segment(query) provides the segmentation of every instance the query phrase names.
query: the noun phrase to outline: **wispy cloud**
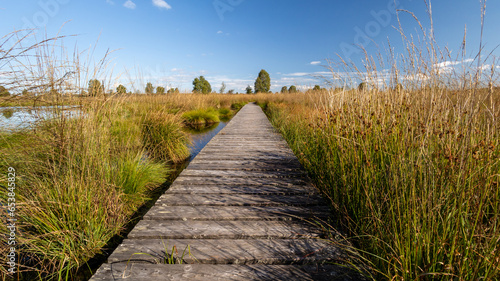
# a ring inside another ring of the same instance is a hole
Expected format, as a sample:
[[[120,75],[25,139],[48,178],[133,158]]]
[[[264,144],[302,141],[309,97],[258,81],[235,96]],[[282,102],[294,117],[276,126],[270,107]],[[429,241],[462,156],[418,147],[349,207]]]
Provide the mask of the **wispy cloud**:
[[[311,74],[312,73],[301,72],[298,72],[294,73],[286,74],[286,76],[299,77],[306,76],[310,76]]]
[[[223,34],[223,31],[220,30],[216,33],[219,34]]]
[[[321,63],[321,61],[313,61],[309,63],[312,65],[320,65]]]
[[[113,2],[115,1],[110,0],[106,0],[106,3],[112,5],[116,4]]]
[[[434,67],[441,72],[449,72],[453,71],[453,67],[454,67],[461,64],[469,63],[473,61],[473,59],[465,59],[467,60],[459,61],[445,61],[438,63],[435,64]]]
[[[122,5],[126,8],[130,9],[134,9],[136,8],[136,4],[132,1],[130,0],[128,0]]]
[[[162,9],[170,10],[172,8],[166,1],[162,0],[152,0],[154,6],[155,6]]]

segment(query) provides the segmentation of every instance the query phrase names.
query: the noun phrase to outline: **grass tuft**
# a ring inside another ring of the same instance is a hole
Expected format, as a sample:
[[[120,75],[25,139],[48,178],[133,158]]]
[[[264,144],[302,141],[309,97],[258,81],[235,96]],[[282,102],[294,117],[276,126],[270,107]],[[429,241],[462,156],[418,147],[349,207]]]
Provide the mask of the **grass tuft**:
[[[159,111],[147,114],[143,121],[142,128],[142,135],[143,141],[148,152],[153,158],[170,160],[177,163],[183,161],[190,156],[190,152],[187,146],[190,142],[188,135],[182,131],[182,126],[176,115],[165,113]]]

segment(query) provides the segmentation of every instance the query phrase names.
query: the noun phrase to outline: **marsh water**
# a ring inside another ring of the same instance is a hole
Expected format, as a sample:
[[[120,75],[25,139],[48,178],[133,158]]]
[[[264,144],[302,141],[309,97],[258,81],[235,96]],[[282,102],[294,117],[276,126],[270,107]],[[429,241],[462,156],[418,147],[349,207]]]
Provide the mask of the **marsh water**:
[[[184,163],[170,166],[171,172],[166,182],[151,194],[151,201],[145,203],[136,213],[132,218],[130,225],[124,226],[125,231],[119,235],[115,235],[104,248],[113,249],[119,245],[125,236],[153,205],[157,198],[166,191],[175,179],[190,162],[206,146],[208,142],[224,128],[229,123],[229,118],[218,123],[202,128],[186,128],[186,132],[190,134],[192,142],[189,147],[191,155]],[[53,117],[50,107],[44,110],[31,111],[27,108],[19,107],[14,108],[10,107],[8,108],[0,108],[0,131],[4,130],[9,131],[29,128],[36,125],[36,123]],[[106,257],[101,255],[97,255],[75,273],[71,274],[70,280],[77,281],[81,281],[88,280],[102,263],[105,261]],[[80,113],[78,109],[66,109],[68,116],[76,116]],[[33,280],[30,272],[25,275],[20,276],[18,280]]]
[[[188,130],[192,138],[192,144],[190,147],[191,155],[189,161],[195,158],[201,150],[205,147],[207,143],[225,127],[230,120],[225,120],[218,123],[216,123],[208,127],[205,127],[201,129],[190,129]]]
[[[0,131],[6,131],[8,132],[16,130],[32,128],[39,122],[53,118],[64,112],[66,117],[70,118],[78,116],[81,112],[78,108],[78,106],[66,106],[62,107],[42,106],[34,108],[32,107],[25,107],[18,106],[14,107],[0,107]]]

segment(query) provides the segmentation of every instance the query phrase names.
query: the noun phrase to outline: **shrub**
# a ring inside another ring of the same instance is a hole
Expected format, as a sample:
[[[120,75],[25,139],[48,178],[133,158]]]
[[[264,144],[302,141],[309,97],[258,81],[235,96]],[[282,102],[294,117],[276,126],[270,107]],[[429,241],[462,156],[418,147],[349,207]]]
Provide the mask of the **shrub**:
[[[127,90],[126,87],[120,84],[116,89],[116,92],[119,94],[126,94]]]
[[[232,111],[230,109],[226,108],[222,108],[220,109],[219,110],[219,117],[224,118],[230,118],[232,115]]]
[[[10,92],[3,86],[0,86],[0,97],[3,97],[10,96]]]
[[[99,96],[104,94],[104,87],[99,80],[95,79],[93,79],[89,81],[88,86],[88,95],[94,97]]]
[[[207,125],[216,123],[220,122],[219,116],[218,112],[213,109],[196,109],[198,110],[194,110],[186,112],[182,115],[182,117],[187,124],[190,125]]]
[[[145,117],[142,124],[142,137],[144,146],[148,152],[153,158],[172,161],[177,163],[183,161],[190,156],[188,145],[190,142],[188,135],[182,131],[181,123],[176,116],[161,111],[158,111],[147,114]]]
[[[160,86],[159,85],[156,89],[156,94],[162,95],[165,94],[165,88]]]
[[[235,103],[232,103],[231,105],[231,109],[237,111],[239,111],[242,107],[246,105],[246,103],[244,102],[239,102]]]

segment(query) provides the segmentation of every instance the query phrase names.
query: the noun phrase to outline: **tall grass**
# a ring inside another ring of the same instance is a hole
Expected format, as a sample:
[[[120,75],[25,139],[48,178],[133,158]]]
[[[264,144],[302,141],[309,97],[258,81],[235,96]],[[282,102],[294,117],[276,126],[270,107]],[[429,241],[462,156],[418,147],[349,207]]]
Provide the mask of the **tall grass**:
[[[159,111],[146,114],[142,126],[142,136],[145,147],[149,152],[152,157],[162,159],[168,159],[174,162],[179,162],[183,161],[190,156],[190,152],[187,146],[186,146],[190,141],[186,133],[182,129],[182,124],[178,116],[162,112],[163,111]]]
[[[500,126],[499,121],[500,91],[494,87],[494,66],[486,78],[482,66],[487,60],[476,61],[481,67],[465,67],[463,73],[455,71],[443,73],[439,64],[448,60],[467,62],[467,57],[452,58],[450,54],[439,49],[433,36],[423,35],[428,41],[417,43],[405,38],[407,53],[402,55],[388,54],[388,63],[384,63],[367,54],[364,67],[368,71],[360,71],[352,62],[340,61],[344,71],[358,73],[357,77],[347,77],[343,84],[364,81],[371,85],[369,89],[331,90],[327,93],[276,95],[263,101],[266,112],[275,126],[284,136],[315,182],[332,204],[337,223],[351,238],[364,256],[373,263],[374,280],[500,280]],[[342,77],[332,68],[335,80]]]
[[[340,102],[330,102],[327,107],[304,106],[311,98],[302,96],[288,97],[287,103],[269,103],[266,110],[274,124],[283,134],[318,186],[330,200],[336,211],[338,224],[353,237],[360,248],[370,253],[381,277],[400,280],[457,278],[461,280],[493,279],[499,278],[500,196],[498,187],[500,167],[499,126],[490,113],[492,105],[483,104],[481,94],[476,93],[470,105],[463,104],[471,99],[455,97],[462,94],[472,98],[468,93],[414,93],[375,92],[368,93],[354,91],[333,93],[330,97],[313,97],[322,106],[327,98]],[[500,93],[495,93],[495,104],[500,103]]]
[[[148,157],[148,146],[140,136],[145,119],[153,129],[148,132],[155,135],[154,130],[164,130],[164,120],[145,118],[147,111],[130,105],[122,98],[109,97],[100,92],[100,96],[83,98],[79,95],[85,87],[79,80],[93,73],[106,72],[100,69],[91,70],[82,65],[78,56],[69,57],[55,55],[66,51],[55,52],[57,37],[24,48],[19,40],[11,51],[11,56],[1,57],[0,62],[12,68],[8,75],[10,89],[17,95],[6,100],[10,105],[31,104],[34,111],[40,110],[38,105],[52,105],[47,109],[54,118],[40,123],[33,128],[9,133],[2,133],[0,137],[0,169],[6,172],[8,167],[15,167],[18,175],[16,193],[17,242],[16,247],[18,272],[32,272],[37,279],[66,279],[101,250],[111,238],[119,233],[135,211],[149,196],[151,189],[164,182],[168,171],[164,162]],[[7,179],[3,172],[0,181],[0,205],[5,208],[7,201]],[[0,274],[3,279],[9,278],[7,271],[7,247],[1,247]],[[69,118],[60,104],[77,104],[78,115]],[[176,140],[183,143],[184,151],[168,154],[168,159],[181,157],[177,153],[186,153],[188,141],[184,138]],[[2,216],[1,233],[7,233],[7,225]],[[31,94],[22,96],[16,94],[27,87]],[[0,239],[2,244],[6,245],[7,236],[1,235]]]
[[[212,108],[207,108],[209,109],[198,109],[189,111],[184,113],[182,116],[186,123],[192,125],[208,125],[220,122],[219,113],[219,112]]]
[[[59,42],[60,36],[28,46],[22,46],[23,38],[19,38],[7,56],[0,57],[0,65],[10,67],[8,84],[13,96],[1,100],[0,106],[15,105],[29,105],[32,111],[49,110],[54,119],[37,123],[32,129],[0,133],[0,170],[7,171],[7,167],[15,167],[18,175],[16,194],[18,228],[17,232],[18,270],[22,273],[29,272],[28,279],[58,280],[71,278],[78,268],[85,267],[89,259],[101,252],[102,247],[126,225],[135,211],[147,200],[153,189],[163,183],[169,171],[165,162],[180,162],[189,156],[189,138],[183,129],[182,113],[198,108],[229,108],[232,104],[250,100],[240,96],[214,95],[206,98],[199,95],[171,95],[163,96],[133,95],[127,96],[109,95],[101,91],[92,97],[84,96],[89,79],[109,79],[106,56],[101,60],[96,69],[86,67],[92,59],[88,57],[82,62],[82,52],[76,51],[69,56]],[[0,247],[0,279],[8,279],[7,267],[7,247]],[[4,209],[7,202],[7,179],[2,171],[0,178],[0,206]],[[70,118],[65,112],[65,104],[76,105],[77,114]],[[0,233],[7,233],[7,225],[4,221],[0,226]],[[8,237],[1,234],[0,243],[5,245]],[[19,94],[26,89],[30,90],[28,94]],[[52,107],[40,109],[42,105]]]

